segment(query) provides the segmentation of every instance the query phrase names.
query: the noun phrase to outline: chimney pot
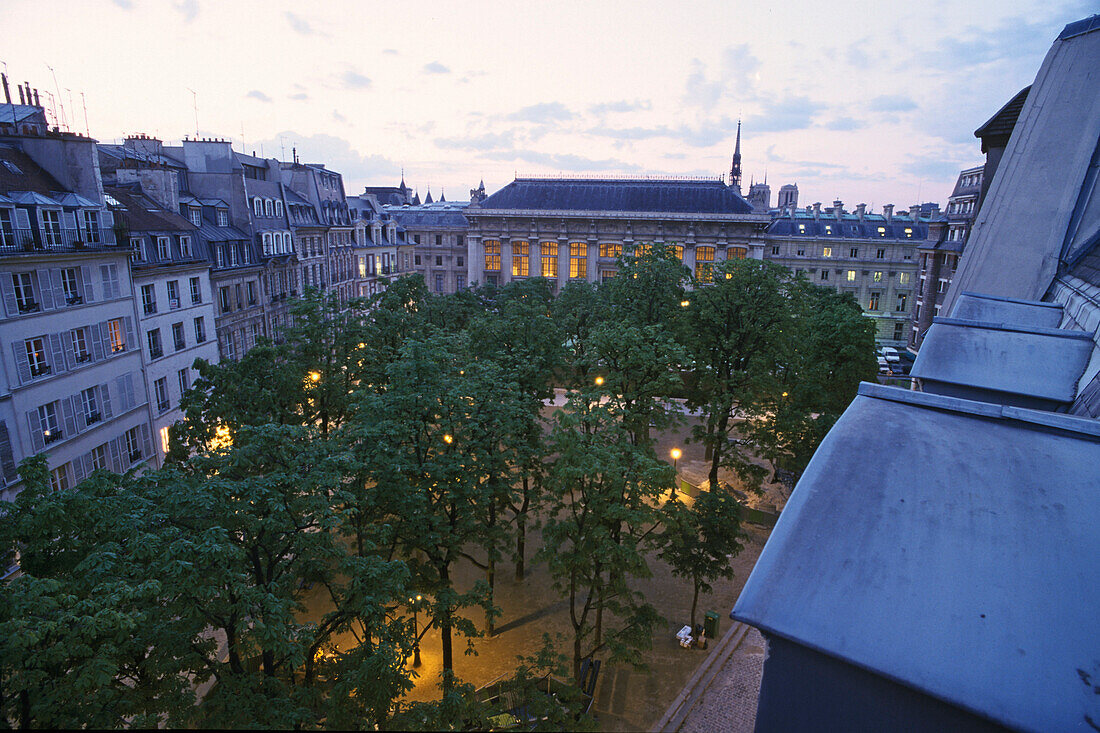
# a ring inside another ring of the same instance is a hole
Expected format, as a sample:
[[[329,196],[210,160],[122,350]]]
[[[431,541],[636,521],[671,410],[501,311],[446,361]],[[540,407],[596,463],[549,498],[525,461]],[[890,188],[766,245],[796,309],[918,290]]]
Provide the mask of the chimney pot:
[[[883,206],[883,211],[884,217],[888,223],[892,220],[893,212],[894,208],[894,204],[887,204]]]
[[[813,213],[815,220],[820,219],[821,209],[821,203],[816,201],[813,205]]]

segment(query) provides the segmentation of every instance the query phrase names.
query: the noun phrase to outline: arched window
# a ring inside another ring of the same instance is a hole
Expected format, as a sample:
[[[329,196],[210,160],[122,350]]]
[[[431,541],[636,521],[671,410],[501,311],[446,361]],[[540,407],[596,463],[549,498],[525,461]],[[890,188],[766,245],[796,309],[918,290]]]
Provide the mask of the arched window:
[[[271,235],[268,233],[263,233],[263,244],[264,254],[268,255],[272,254],[271,243]]]
[[[265,212],[266,216],[270,217],[274,215],[274,210],[273,201],[268,198],[265,202]]]
[[[253,203],[254,214],[257,216],[262,216],[263,214],[262,201],[259,197],[255,197]]]
[[[281,200],[275,200],[275,215],[281,217],[283,214],[283,206]]]

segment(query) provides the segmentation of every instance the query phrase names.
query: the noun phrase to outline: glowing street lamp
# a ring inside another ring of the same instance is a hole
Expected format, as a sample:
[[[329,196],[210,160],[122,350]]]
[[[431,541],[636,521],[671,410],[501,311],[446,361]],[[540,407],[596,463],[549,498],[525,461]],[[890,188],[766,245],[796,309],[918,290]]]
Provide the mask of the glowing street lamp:
[[[685,299],[681,301],[680,302],[680,306],[685,308],[689,306],[690,306],[690,300]]]
[[[414,613],[414,653],[413,668],[421,666],[418,626],[418,609],[423,596],[417,594],[415,598],[409,597],[409,603]]]
[[[671,449],[670,454],[674,461],[674,472],[678,467],[678,461],[682,454],[681,450],[679,447]]]
[[[452,444],[454,439],[452,435],[448,433],[447,433],[443,435],[443,441],[448,445]]]
[[[597,376],[594,381],[595,385],[597,386],[601,386],[604,384],[605,380],[603,376]]]
[[[321,374],[317,371],[311,371],[307,374],[310,381],[315,383],[319,382],[321,378]]]

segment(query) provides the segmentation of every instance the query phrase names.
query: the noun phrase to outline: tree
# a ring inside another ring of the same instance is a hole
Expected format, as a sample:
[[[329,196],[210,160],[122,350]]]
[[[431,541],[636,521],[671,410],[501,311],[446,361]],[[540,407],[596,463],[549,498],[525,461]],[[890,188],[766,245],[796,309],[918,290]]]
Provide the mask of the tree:
[[[631,578],[648,577],[650,573],[645,555],[657,539],[653,532],[659,521],[658,498],[672,487],[672,468],[655,458],[645,446],[636,446],[609,406],[599,404],[594,393],[572,393],[567,408],[558,413],[550,437],[550,453],[555,456],[548,473],[549,507],[543,526],[544,546],[538,555],[548,563],[554,586],[567,598],[573,630],[573,673],[579,681],[582,660],[607,648],[610,658],[641,666],[640,652],[648,646],[657,615],[655,609],[630,587]]]
[[[662,537],[661,557],[670,565],[674,574],[693,581],[693,596],[689,623],[694,629],[700,592],[711,592],[711,582],[720,578],[731,579],[734,573],[728,559],[741,551],[740,508],[733,495],[725,490],[712,490],[703,488],[689,505],[676,496],[663,507],[665,528]]]
[[[730,434],[738,417],[759,415],[775,402],[773,397],[780,393],[778,377],[782,354],[791,348],[794,323],[792,294],[798,286],[790,271],[765,261],[742,259],[722,261],[713,267],[713,284],[699,287],[693,292],[682,337],[694,363],[694,375],[687,399],[687,407],[701,409],[703,422],[692,430],[694,438],[703,442],[711,462],[708,477],[710,490],[717,490],[719,467],[732,468],[750,488],[758,487],[765,472],[751,460],[752,444],[743,442],[731,443]]]

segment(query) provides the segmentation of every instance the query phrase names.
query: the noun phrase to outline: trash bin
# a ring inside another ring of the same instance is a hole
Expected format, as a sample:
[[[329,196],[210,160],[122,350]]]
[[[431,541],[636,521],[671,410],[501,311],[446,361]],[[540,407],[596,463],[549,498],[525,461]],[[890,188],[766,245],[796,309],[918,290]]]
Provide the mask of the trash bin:
[[[717,639],[719,632],[719,616],[717,612],[713,611],[707,611],[704,615],[704,628],[707,639]]]

